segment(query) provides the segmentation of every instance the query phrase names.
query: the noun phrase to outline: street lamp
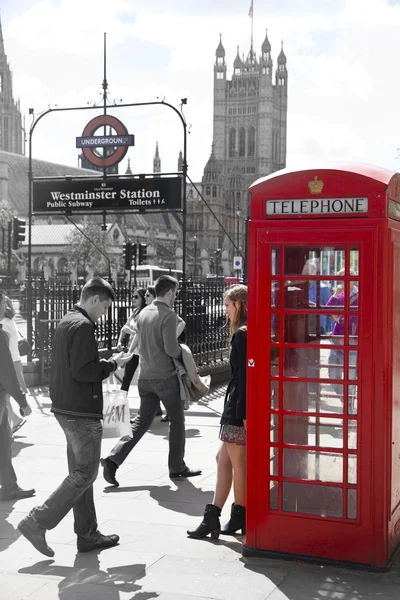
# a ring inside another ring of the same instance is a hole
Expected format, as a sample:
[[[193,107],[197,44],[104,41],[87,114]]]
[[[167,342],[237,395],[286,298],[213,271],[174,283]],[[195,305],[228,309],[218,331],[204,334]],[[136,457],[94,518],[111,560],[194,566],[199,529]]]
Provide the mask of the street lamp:
[[[222,250],[222,248],[219,248],[214,252],[215,258],[216,276],[218,277],[220,274],[220,262]]]
[[[237,206],[236,211],[236,222],[237,228],[236,226],[237,239],[236,246],[237,246],[236,250],[237,254],[239,254],[240,234],[240,230],[239,232],[241,210],[239,206]],[[240,269],[237,269],[237,277],[239,280],[240,273]]]

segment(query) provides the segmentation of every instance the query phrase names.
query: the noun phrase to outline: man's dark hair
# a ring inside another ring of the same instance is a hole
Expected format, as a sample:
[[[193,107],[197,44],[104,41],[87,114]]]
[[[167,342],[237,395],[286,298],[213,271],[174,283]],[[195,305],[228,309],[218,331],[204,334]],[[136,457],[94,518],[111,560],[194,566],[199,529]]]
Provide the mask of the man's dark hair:
[[[156,297],[155,287],[153,286],[148,286],[147,288],[147,292],[151,294],[154,297]]]
[[[166,295],[170,290],[175,290],[178,285],[178,280],[171,276],[167,275],[161,275],[155,282],[155,291],[157,297],[162,297]]]
[[[95,276],[86,283],[83,288],[81,292],[80,301],[85,301],[94,296],[97,295],[100,297],[101,301],[108,299],[115,300],[115,294],[113,289],[109,283],[105,280],[98,276]]]

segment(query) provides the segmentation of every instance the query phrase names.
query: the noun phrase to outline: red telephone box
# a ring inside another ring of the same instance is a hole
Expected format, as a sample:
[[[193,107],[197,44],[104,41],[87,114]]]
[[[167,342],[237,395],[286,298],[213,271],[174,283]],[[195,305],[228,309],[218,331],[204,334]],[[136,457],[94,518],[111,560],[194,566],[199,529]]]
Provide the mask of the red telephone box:
[[[338,561],[380,568],[386,568],[400,541],[400,175],[376,167],[348,164],[328,168],[292,171],[284,170],[257,181],[250,187],[249,261],[248,398],[248,465],[247,534],[244,553]]]

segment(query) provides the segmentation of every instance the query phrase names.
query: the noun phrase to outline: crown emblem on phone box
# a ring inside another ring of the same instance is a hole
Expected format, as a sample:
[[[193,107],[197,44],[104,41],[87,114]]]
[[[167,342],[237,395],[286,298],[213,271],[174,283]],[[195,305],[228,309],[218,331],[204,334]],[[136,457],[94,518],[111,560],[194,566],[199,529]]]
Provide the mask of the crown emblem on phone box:
[[[308,187],[311,194],[317,194],[321,193],[323,189],[324,183],[322,180],[318,180],[318,176],[314,176],[314,180],[308,182]]]

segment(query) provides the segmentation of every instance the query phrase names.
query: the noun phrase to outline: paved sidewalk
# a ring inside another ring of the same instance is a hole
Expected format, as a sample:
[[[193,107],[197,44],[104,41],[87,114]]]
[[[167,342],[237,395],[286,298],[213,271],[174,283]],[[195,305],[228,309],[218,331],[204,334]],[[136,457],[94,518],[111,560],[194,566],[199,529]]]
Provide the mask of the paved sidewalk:
[[[56,552],[54,559],[47,559],[35,550],[16,530],[16,525],[34,504],[41,503],[60,482],[67,472],[65,443],[62,432],[50,412],[50,402],[47,389],[31,389],[30,402],[34,412],[14,438],[14,464],[21,487],[36,487],[36,498],[11,502],[0,502],[0,600],[148,600],[155,598],[162,600],[368,600],[373,599],[396,600],[400,599],[400,565],[385,575],[276,560],[242,559],[240,538],[221,536],[217,542],[187,539],[186,529],[199,525],[206,502],[211,502],[215,479],[215,454],[218,444],[219,416],[223,402],[223,388],[216,389],[202,402],[192,406],[186,414],[187,440],[186,460],[189,466],[203,468],[202,477],[173,482],[168,478],[167,459],[167,425],[156,418],[150,431],[132,452],[118,472],[119,488],[106,487],[101,474],[95,484],[96,505],[100,530],[106,534],[117,533],[121,538],[119,547],[96,553],[77,554],[72,519],[70,515],[55,529],[47,533],[48,542]],[[136,411],[138,404],[135,386],[130,393],[132,413]],[[103,440],[103,457],[111,447],[115,440]],[[223,512],[223,520],[229,516],[229,502]]]

